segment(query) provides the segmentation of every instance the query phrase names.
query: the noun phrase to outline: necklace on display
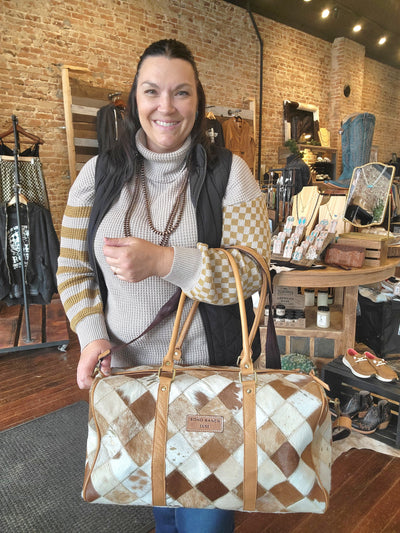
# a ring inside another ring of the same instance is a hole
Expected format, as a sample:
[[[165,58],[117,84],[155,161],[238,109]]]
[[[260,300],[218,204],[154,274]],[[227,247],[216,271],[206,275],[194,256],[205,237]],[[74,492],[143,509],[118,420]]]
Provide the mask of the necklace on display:
[[[369,188],[370,189],[374,187],[376,183],[380,180],[381,177],[384,173],[386,169],[386,167],[384,167],[384,168],[379,175],[371,185],[368,180],[363,167],[361,167],[362,172],[364,180],[368,189]]]
[[[186,202],[186,191],[188,184],[188,172],[185,176],[169,216],[164,230],[162,231],[155,228],[152,218],[144,168],[144,162],[142,161],[140,168],[139,174],[136,178],[136,181],[131,203],[125,215],[124,224],[124,233],[125,237],[131,236],[130,227],[130,221],[133,210],[139,195],[139,189],[142,189],[145,201],[146,213],[146,219],[151,230],[157,235],[161,237],[159,245],[163,246],[167,246],[171,234],[176,231],[181,222]]]
[[[308,201],[306,207],[305,207],[302,200],[301,193],[304,189],[296,195],[296,214],[299,225],[304,218],[306,221],[305,227],[307,227],[313,219],[316,210],[320,200],[320,195],[317,188],[317,194],[315,202],[310,217],[306,217],[306,212],[310,210],[306,208],[308,205],[313,205],[311,201],[314,197],[315,189],[314,189],[309,203]],[[299,200],[301,205],[301,214],[299,211]]]

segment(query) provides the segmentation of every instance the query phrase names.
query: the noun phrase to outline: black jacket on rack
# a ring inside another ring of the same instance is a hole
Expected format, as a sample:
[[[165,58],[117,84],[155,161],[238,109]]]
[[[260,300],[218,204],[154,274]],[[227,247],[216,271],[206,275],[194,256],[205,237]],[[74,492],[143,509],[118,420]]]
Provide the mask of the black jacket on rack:
[[[111,103],[105,106],[104,106],[98,110],[96,120],[96,125],[99,154],[112,148],[118,139],[123,119],[123,109],[119,106],[118,106]]]
[[[53,225],[50,212],[39,204],[28,202],[28,205],[20,203],[20,216],[24,255],[24,261],[27,293],[29,303],[36,304],[50,304],[53,294],[57,292],[56,272],[59,253],[59,241]],[[23,304],[23,289],[20,260],[20,248],[16,212],[16,206],[4,203],[0,205],[0,300],[5,301],[8,305]]]

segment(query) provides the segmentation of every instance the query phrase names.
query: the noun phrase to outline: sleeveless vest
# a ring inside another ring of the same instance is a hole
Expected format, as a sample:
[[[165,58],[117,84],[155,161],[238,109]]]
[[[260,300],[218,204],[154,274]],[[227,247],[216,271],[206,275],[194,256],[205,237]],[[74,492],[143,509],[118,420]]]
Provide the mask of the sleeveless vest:
[[[212,161],[207,161],[207,156],[204,147],[200,144],[195,147],[193,155],[194,171],[190,173],[189,180],[191,200],[195,208],[198,236],[198,241],[205,243],[211,248],[219,247],[221,243],[223,218],[222,211],[222,203],[229,177],[232,161],[232,153],[227,149],[220,147],[212,147],[218,152]],[[222,306],[200,303],[199,308],[205,331],[210,361],[210,365],[235,366],[242,349],[242,340],[239,308],[238,304]],[[94,238],[98,225],[116,197],[120,194],[123,183],[117,183],[104,173],[105,157],[99,156],[96,168],[96,192],[88,229],[89,259],[97,277],[104,306],[107,299],[107,289],[101,271],[98,267],[94,255]],[[246,303],[246,310],[249,329],[254,321],[252,298],[247,298]],[[258,357],[261,351],[259,333],[257,333],[252,346],[254,360]]]

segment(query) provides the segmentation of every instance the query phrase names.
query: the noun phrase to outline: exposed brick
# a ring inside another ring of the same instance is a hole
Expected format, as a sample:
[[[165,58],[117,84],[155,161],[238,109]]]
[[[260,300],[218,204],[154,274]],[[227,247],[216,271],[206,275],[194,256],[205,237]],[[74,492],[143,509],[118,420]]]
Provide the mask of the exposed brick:
[[[255,99],[258,107],[259,81],[259,44],[247,11],[221,0],[161,0],[97,1],[96,8],[81,0],[37,2],[30,0],[3,0],[0,15],[1,54],[0,59],[0,92],[2,96],[0,131],[11,128],[11,115],[16,114],[23,128],[44,138],[40,153],[55,228],[59,231],[69,189],[67,147],[65,134],[60,65],[65,64],[90,68],[90,74],[81,74],[87,83],[95,87],[114,88],[129,91],[138,57],[147,45],[160,38],[174,37],[188,43],[197,60],[208,103],[243,109],[245,99]],[[276,168],[278,161],[278,149],[283,143],[283,100],[289,99],[319,106],[320,126],[330,129],[332,145],[339,149],[338,160],[340,164],[340,138],[338,131],[342,119],[350,113],[368,111],[377,116],[373,143],[379,147],[379,158],[383,161],[390,159],[392,152],[399,152],[400,121],[395,110],[400,108],[400,71],[366,58],[361,45],[343,38],[330,43],[255,14],[255,19],[264,43],[262,163],[267,168]],[[347,100],[343,95],[343,86],[349,82],[353,91]],[[12,144],[12,135],[6,141]]]

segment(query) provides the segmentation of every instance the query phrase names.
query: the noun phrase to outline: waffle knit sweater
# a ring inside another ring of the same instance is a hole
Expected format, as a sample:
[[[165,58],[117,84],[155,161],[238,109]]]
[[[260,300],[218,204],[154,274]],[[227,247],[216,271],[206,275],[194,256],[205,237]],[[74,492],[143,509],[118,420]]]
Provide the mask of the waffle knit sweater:
[[[86,163],[71,188],[62,224],[60,254],[57,273],[59,293],[73,330],[77,333],[82,350],[89,342],[103,338],[115,344],[127,342],[138,336],[152,321],[161,307],[172,295],[178,286],[191,298],[218,305],[227,305],[237,301],[229,265],[223,254],[197,241],[196,216],[188,187],[185,207],[181,223],[170,239],[169,245],[174,247],[174,259],[170,272],[163,279],[153,276],[135,284],[119,280],[106,263],[102,250],[104,237],[123,237],[123,222],[133,194],[134,179],[128,183],[101,222],[95,238],[95,255],[104,276],[108,291],[107,305],[103,313],[99,289],[88,259],[87,230],[93,200],[96,157]],[[234,155],[223,204],[223,233],[221,245],[245,244],[255,249],[268,260],[270,248],[269,222],[264,198],[256,181],[243,160]],[[137,146],[145,162],[145,171],[151,214],[155,228],[163,230],[186,173],[185,162],[190,143],[190,138],[177,152],[160,154],[149,151],[145,146],[143,132],[139,131],[136,138]],[[125,367],[140,365],[159,365],[167,351],[174,318],[170,316],[137,341],[113,355],[112,366]],[[184,364],[209,364],[206,339],[200,315],[197,312],[184,343],[182,359]],[[130,221],[131,235],[156,243],[161,239],[149,227],[146,217],[145,202],[141,191]],[[258,290],[262,279],[251,260],[234,251],[240,269],[245,297],[249,296]],[[184,318],[191,303],[187,301],[185,307]]]

